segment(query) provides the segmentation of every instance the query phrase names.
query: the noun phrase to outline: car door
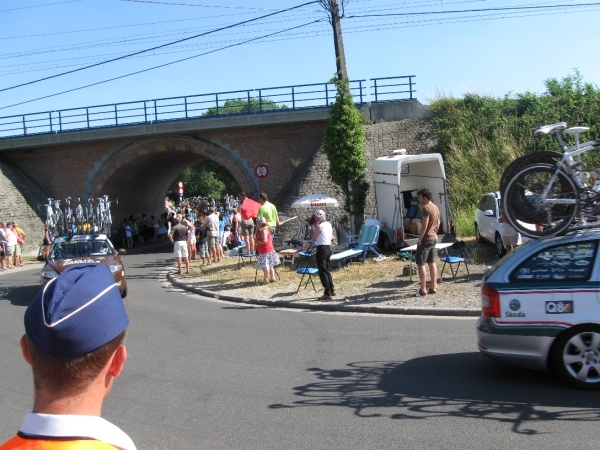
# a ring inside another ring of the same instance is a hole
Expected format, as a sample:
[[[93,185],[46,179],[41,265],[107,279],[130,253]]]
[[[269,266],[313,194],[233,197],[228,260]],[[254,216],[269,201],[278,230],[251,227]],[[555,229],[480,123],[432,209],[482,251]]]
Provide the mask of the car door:
[[[555,245],[548,246],[529,257],[512,273],[511,280],[520,285],[527,291],[526,300],[531,319],[538,323],[552,324],[566,326],[587,321],[593,316],[598,318],[598,285],[595,268],[598,251],[598,239],[587,239],[579,241],[569,241]]]
[[[482,205],[483,209],[483,217],[481,225],[481,234],[489,241],[494,242],[494,234],[495,230],[494,223],[494,211],[497,209],[495,200],[491,195],[486,195],[483,199]],[[489,211],[492,211],[492,216],[489,215]],[[487,211],[487,215],[485,214]]]

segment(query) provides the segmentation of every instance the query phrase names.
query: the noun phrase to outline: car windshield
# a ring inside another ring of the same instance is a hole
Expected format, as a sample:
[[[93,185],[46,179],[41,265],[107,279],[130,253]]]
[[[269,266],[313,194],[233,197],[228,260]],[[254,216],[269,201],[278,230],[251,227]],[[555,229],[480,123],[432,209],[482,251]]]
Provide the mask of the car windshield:
[[[68,241],[56,243],[52,246],[50,258],[53,260],[58,259],[73,258],[89,256],[100,256],[113,255],[113,248],[104,240],[91,241]]]

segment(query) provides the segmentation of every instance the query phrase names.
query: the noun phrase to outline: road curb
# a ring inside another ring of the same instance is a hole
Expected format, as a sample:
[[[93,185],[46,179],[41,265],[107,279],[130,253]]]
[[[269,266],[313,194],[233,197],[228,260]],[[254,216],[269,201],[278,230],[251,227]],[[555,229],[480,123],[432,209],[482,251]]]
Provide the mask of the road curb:
[[[304,309],[318,311],[363,313],[380,314],[413,315],[443,316],[450,317],[477,317],[481,315],[481,310],[478,308],[429,308],[407,307],[380,306],[370,305],[348,305],[342,304],[318,303],[294,300],[279,300],[257,299],[222,294],[196,287],[180,280],[175,277],[171,273],[167,273],[167,280],[173,285],[186,291],[194,293],[199,295],[230,302],[266,306],[281,307],[297,309]]]

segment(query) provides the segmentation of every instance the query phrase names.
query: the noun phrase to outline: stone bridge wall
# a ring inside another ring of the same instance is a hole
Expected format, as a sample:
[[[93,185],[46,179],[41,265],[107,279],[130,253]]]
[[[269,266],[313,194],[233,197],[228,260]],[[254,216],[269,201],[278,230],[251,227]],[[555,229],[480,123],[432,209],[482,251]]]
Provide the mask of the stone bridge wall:
[[[371,181],[373,161],[377,158],[389,155],[392,150],[405,148],[408,154],[418,154],[432,152],[436,146],[436,141],[433,135],[433,125],[427,119],[406,119],[401,121],[385,122],[365,126],[365,150],[367,155],[368,165],[366,173],[366,179]],[[305,165],[299,169],[298,174],[279,195],[274,202],[279,209],[281,214],[291,217],[297,215],[299,220],[284,225],[279,237],[280,240],[290,239],[308,216],[308,211],[295,210],[290,207],[293,201],[301,197],[315,193],[321,193],[340,199],[336,187],[328,177],[329,165],[327,157],[321,148]],[[376,213],[374,187],[371,182],[365,210],[365,217],[373,217]],[[339,219],[346,215],[342,202],[339,208],[330,208],[326,211],[329,217],[335,219],[339,224]]]
[[[95,196],[105,193],[121,200],[113,216],[115,225],[126,216],[139,213],[158,214],[162,208],[162,200],[171,181],[186,167],[207,158],[216,160],[236,176],[242,188],[257,195],[260,190],[268,192],[282,214],[289,216],[298,215],[301,221],[293,221],[283,227],[278,240],[291,237],[303,222],[309,212],[291,210],[291,203],[299,197],[318,192],[339,198],[335,187],[328,178],[329,163],[321,148],[325,123],[321,121],[296,124],[276,124],[247,128],[207,130],[146,138],[121,138],[104,141],[61,144],[43,147],[8,150],[2,153],[2,194],[0,198],[0,219],[17,220],[23,225],[32,243],[41,240],[43,232],[43,219],[35,208],[49,197],[57,198]],[[407,119],[391,122],[384,122],[365,126],[366,139],[365,146],[369,163],[366,178],[371,179],[373,159],[388,155],[393,149],[406,148],[410,155],[430,151],[435,147],[431,123],[424,119]],[[267,163],[270,171],[268,178],[259,181],[253,174],[253,168],[260,163]],[[368,217],[375,212],[374,192],[370,190],[366,211]],[[343,206],[330,212],[332,217],[339,218],[345,215]],[[296,168],[292,160],[300,160],[301,166]]]

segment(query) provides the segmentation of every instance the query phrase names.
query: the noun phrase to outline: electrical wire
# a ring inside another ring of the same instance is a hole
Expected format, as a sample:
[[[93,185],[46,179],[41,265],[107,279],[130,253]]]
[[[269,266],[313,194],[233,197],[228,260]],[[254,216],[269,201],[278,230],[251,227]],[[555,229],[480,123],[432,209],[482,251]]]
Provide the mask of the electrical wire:
[[[36,5],[27,6],[8,9],[2,10],[0,10],[0,12],[6,12],[18,10],[35,8],[49,6],[68,3],[79,2],[83,0],[66,0],[68,1],[64,1],[51,3]]]
[[[142,42],[148,43],[159,42],[164,42],[164,40],[158,40],[155,38],[187,35],[204,30],[213,29],[214,26],[205,26],[203,27],[196,27],[174,31],[173,30],[139,34],[126,37],[84,42],[80,44],[67,44],[51,47],[44,47],[29,51],[23,51],[0,54],[0,59],[11,59],[50,53],[105,47]],[[311,14],[303,14],[292,19],[273,20],[258,23],[254,22],[240,25],[239,28],[247,28],[272,24],[297,21],[312,16]],[[222,33],[222,35],[229,35],[232,33]],[[253,32],[247,31],[243,33]]]
[[[255,10],[266,11],[277,11],[280,9],[274,8],[261,8],[255,7],[233,6],[205,5],[201,4],[177,3],[173,2],[169,2],[146,0],[121,0],[119,1],[138,3],[158,4],[162,5],[185,6],[212,8],[235,9]]]
[[[251,22],[292,10],[300,8],[307,5],[315,3],[315,1],[311,1],[306,3],[258,17],[234,24],[218,28],[210,31],[174,41],[169,43],[157,46],[152,48],[139,51],[105,61],[58,74],[57,74],[6,88],[0,89],[0,92],[4,92],[10,90],[66,75],[120,60],[130,57],[176,44],[203,36]]]
[[[282,30],[262,36],[254,38],[238,43],[233,44],[210,51],[174,61],[138,71],[101,81],[56,93],[21,102],[6,106],[0,108],[0,110],[9,108],[45,99],[91,87],[142,73],[182,62],[230,48],[238,46],[262,39],[313,24],[324,19],[318,19],[318,20]]]
[[[542,14],[515,12],[510,13],[496,12],[496,13],[484,15],[479,15],[474,18],[467,20],[470,16],[466,16],[450,18],[415,21],[409,23],[403,22],[401,24],[395,23],[390,23],[367,25],[361,25],[361,27],[354,27],[344,28],[344,34],[350,34],[360,32],[385,30],[451,23],[456,23],[473,22],[481,20],[494,20],[500,18],[506,19],[524,17],[532,17],[544,15],[559,14],[553,12],[549,12]],[[206,49],[225,44],[223,43],[239,42],[235,40],[222,40],[205,43],[196,44],[180,47],[180,50],[172,51],[165,51],[157,52],[151,55],[142,55],[136,57],[143,57],[177,53],[183,53],[192,51],[200,46]],[[78,64],[63,64],[63,65],[48,67],[32,70],[5,70],[0,76],[5,76],[15,74],[33,72],[59,68],[76,66]],[[316,37],[331,32],[323,30],[318,30],[313,32],[308,36],[304,33],[297,36],[280,39],[276,39],[262,40],[263,43],[304,38],[304,37]],[[110,55],[100,55],[58,60],[61,61],[66,61],[86,59],[86,60],[102,58]],[[6,67],[17,67],[21,66],[34,65],[38,66],[44,63],[34,63],[20,64]],[[359,22],[378,20],[377,19],[363,19],[352,22]],[[561,13],[579,13],[585,11],[566,11]],[[224,35],[248,34],[246,33],[230,33]],[[47,61],[46,64],[53,64],[55,61]],[[587,10],[590,11],[597,11],[597,8]],[[272,21],[275,22],[286,22],[284,21]]]
[[[398,13],[376,14],[367,14],[348,16],[344,17],[348,19],[362,17],[403,16],[426,15],[450,14],[470,12],[471,13],[476,12],[499,11],[522,10],[534,10],[556,8],[568,8],[600,5],[600,3],[588,3],[584,4],[562,5],[547,5],[533,6],[511,7],[491,8],[487,8],[467,10],[441,11],[418,12]]]

